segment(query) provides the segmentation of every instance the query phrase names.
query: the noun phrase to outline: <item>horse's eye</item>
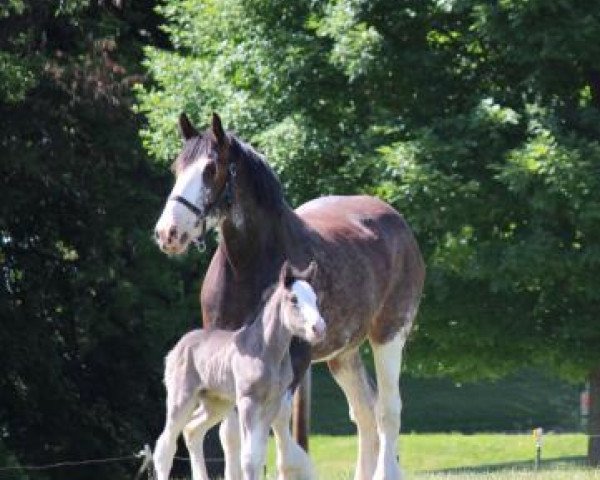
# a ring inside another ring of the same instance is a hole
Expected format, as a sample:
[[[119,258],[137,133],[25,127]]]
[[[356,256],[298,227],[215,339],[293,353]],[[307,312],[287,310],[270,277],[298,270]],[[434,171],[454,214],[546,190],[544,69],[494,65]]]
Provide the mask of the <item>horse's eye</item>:
[[[296,295],[292,295],[290,299],[290,300],[293,305],[297,305],[298,303],[298,299]]]
[[[216,171],[216,167],[214,163],[211,162],[206,165],[203,172],[203,177],[207,180],[212,179],[215,175]]]

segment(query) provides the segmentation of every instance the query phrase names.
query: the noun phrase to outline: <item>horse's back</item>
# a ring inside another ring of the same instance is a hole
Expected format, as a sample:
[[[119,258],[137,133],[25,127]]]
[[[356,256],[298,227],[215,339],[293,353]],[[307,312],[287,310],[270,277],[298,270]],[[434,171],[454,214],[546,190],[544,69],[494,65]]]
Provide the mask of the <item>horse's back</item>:
[[[361,251],[369,257],[384,257],[387,263],[398,255],[411,255],[420,258],[420,252],[411,230],[404,218],[393,207],[379,199],[371,196],[363,195],[359,196],[328,196],[315,199],[308,202],[299,207],[296,212],[309,228],[326,242],[337,245],[349,246],[351,252]]]
[[[401,216],[395,209],[385,202],[375,197],[364,195],[353,195],[349,196],[341,195],[331,195],[315,198],[305,203],[296,209],[296,213],[303,218],[308,219],[317,218],[324,215],[329,216],[337,216],[359,212],[364,213],[370,213],[377,216],[388,213],[392,213],[398,216]]]
[[[391,237],[396,236],[412,236],[409,226],[399,212],[388,204],[377,198],[364,195],[356,196],[325,196],[310,201],[300,206],[296,212],[306,223],[309,227],[325,237],[345,235],[353,239],[368,238],[368,231],[375,235]]]

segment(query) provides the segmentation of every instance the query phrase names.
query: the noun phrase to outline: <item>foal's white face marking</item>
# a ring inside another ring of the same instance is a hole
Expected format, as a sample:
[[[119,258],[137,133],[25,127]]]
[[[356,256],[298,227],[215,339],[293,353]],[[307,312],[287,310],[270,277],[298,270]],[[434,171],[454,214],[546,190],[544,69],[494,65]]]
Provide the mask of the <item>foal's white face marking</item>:
[[[182,197],[197,207],[202,208],[202,196],[206,189],[203,179],[203,171],[210,158],[203,156],[187,166],[177,177],[175,184],[169,196],[162,213],[156,225],[155,230],[157,237],[157,242],[162,251],[169,254],[180,254],[185,252],[191,242],[202,234],[202,223],[192,211],[181,203],[172,199],[176,196]],[[215,225],[207,225],[207,229]],[[208,223],[211,219],[205,219]]]
[[[303,280],[295,280],[292,285],[291,290],[297,299],[297,307],[303,322],[300,327],[300,331],[295,333],[311,343],[317,343],[324,339],[326,331],[326,323],[322,317],[317,305],[317,295],[309,283]]]

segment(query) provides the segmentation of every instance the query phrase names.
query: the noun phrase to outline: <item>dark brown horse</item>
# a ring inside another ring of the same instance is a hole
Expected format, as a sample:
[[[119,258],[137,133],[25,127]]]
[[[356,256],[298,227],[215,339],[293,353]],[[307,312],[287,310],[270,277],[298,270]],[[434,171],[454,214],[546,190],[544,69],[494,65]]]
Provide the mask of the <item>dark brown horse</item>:
[[[220,234],[219,245],[204,279],[201,296],[204,325],[235,329],[252,318],[262,293],[275,280],[286,257],[298,268],[305,269],[312,258],[319,264],[319,272],[313,284],[319,297],[320,309],[327,323],[326,340],[313,348],[297,339],[291,347],[296,383],[311,361],[326,361],[332,374],[346,395],[350,408],[350,416],[357,426],[359,441],[355,480],[398,479],[401,475],[397,459],[397,439],[400,427],[401,402],[398,382],[403,348],[417,311],[424,280],[424,264],[414,237],[402,216],[386,203],[368,196],[336,196],[319,198],[303,205],[295,211],[288,206],[282,194],[280,182],[264,160],[249,146],[223,130],[219,117],[214,114],[211,127],[201,135],[183,114],[180,119],[180,128],[185,144],[174,164],[176,182],[156,227],[156,238],[161,249],[168,254],[181,254],[211,227],[218,227]],[[235,416],[230,416],[221,427],[220,433],[226,454],[226,477],[232,479],[239,475],[239,460],[234,452],[240,443]],[[371,383],[357,350],[366,338],[372,345],[378,388]],[[283,479],[306,459],[296,459],[283,447],[279,450],[278,466]],[[283,408],[276,438],[287,435],[289,408]],[[304,472],[295,472],[301,478]]]

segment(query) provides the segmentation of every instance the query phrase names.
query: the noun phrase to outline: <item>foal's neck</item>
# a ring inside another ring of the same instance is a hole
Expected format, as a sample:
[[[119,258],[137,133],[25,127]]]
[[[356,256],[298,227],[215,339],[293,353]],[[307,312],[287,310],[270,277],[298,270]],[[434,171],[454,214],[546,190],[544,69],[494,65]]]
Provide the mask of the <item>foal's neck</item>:
[[[256,352],[263,359],[268,362],[279,363],[289,351],[289,346],[293,335],[283,323],[281,316],[281,305],[279,300],[271,298],[267,302],[255,322],[249,327],[252,331],[252,339],[259,347],[260,352]]]

